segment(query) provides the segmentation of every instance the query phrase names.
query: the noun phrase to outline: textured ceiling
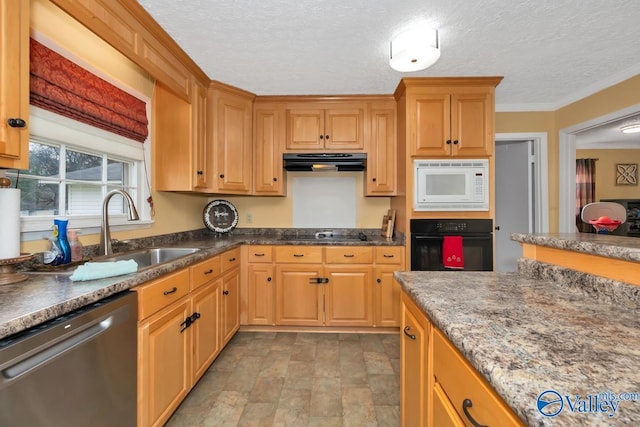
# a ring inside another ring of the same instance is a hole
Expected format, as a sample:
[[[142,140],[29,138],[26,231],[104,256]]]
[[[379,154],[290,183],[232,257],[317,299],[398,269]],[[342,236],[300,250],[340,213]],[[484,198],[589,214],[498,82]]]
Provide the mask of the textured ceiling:
[[[138,0],[141,4],[211,78],[245,89],[259,95],[329,94],[391,94],[403,76],[505,76],[496,91],[497,111],[553,110],[637,74],[640,70],[639,42],[640,38],[640,1],[634,0],[322,0]],[[439,29],[442,53],[439,62],[425,71],[404,74],[392,70],[388,64],[389,40],[411,23],[424,22]]]

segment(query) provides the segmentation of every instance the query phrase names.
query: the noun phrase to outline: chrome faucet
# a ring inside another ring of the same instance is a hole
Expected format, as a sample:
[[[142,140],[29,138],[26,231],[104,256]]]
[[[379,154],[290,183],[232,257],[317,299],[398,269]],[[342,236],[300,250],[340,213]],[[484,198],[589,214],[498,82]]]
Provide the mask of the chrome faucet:
[[[128,221],[139,220],[139,216],[134,204],[133,200],[129,194],[123,190],[117,189],[107,193],[103,201],[102,212],[101,234],[100,239],[100,255],[109,255],[113,253],[113,251],[110,233],[110,229],[108,219],[108,204],[111,198],[116,194],[122,195],[128,208]]]

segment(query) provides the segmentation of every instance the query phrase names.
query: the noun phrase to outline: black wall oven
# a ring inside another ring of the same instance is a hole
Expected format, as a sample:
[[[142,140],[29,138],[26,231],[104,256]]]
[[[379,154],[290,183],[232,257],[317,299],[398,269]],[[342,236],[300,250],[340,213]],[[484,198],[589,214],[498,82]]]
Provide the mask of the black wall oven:
[[[493,224],[491,219],[412,219],[410,223],[411,241],[411,271],[443,271],[447,270],[484,271],[493,271]],[[460,267],[452,268],[444,267],[447,263],[444,259],[443,247],[447,235],[453,237],[448,240],[460,243],[463,254],[463,263]]]

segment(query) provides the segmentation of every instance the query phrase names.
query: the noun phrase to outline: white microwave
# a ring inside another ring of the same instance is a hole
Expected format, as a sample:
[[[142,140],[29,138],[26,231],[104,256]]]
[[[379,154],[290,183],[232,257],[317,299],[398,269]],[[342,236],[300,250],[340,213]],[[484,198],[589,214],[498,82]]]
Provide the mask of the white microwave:
[[[487,159],[424,159],[422,160],[414,160],[414,211],[489,211],[489,168]]]

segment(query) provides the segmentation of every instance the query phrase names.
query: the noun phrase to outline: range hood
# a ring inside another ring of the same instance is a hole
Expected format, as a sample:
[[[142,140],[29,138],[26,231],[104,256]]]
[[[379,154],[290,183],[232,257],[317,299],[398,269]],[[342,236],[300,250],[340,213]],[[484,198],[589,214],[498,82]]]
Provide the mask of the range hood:
[[[284,153],[283,158],[284,168],[288,171],[362,171],[366,169],[366,161],[367,157],[366,153]]]

